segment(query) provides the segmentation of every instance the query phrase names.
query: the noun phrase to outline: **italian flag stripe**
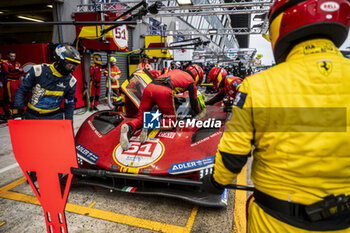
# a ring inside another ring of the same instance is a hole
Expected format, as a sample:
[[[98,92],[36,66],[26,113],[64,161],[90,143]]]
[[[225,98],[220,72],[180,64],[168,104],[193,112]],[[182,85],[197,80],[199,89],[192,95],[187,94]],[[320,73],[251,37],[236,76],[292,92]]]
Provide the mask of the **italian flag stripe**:
[[[122,188],[122,191],[127,192],[131,192],[132,193],[136,191],[137,187],[125,186]]]

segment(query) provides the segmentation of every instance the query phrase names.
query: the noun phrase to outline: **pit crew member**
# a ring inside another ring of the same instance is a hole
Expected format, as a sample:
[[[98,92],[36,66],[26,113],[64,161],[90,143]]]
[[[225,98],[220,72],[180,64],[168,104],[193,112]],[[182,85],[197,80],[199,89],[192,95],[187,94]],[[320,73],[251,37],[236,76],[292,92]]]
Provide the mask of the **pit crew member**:
[[[98,110],[97,106],[98,104],[99,99],[101,90],[101,86],[102,66],[102,59],[101,55],[97,54],[93,54],[93,61],[95,63],[91,65],[89,69],[90,75],[90,85],[89,83],[90,91],[90,111]]]
[[[120,143],[123,150],[128,150],[129,146],[129,139],[132,133],[133,132],[141,128],[143,123],[143,112],[150,111],[155,104],[159,107],[159,111],[171,121],[176,121],[176,111],[174,102],[174,98],[176,94],[188,91],[189,93],[191,107],[195,114],[199,114],[201,109],[197,99],[197,90],[196,83],[201,83],[203,76],[203,70],[197,65],[192,65],[187,68],[186,71],[177,70],[172,70],[167,73],[162,75],[146,86],[145,90],[144,90],[140,105],[136,119],[134,119],[126,124],[123,124],[121,128]],[[147,132],[143,130],[140,137],[141,143],[145,142],[147,138]],[[205,109],[200,114],[205,115]]]
[[[209,82],[214,84],[214,88],[215,90],[219,90],[217,94],[209,100],[204,103],[207,105],[212,105],[218,102],[223,100],[226,96],[228,96],[234,99],[236,95],[242,82],[242,79],[238,77],[230,76],[232,77],[227,77],[227,73],[225,69],[220,67],[213,67],[211,71],[209,72],[208,76],[208,80]]]
[[[14,106],[19,109],[23,110],[28,92],[31,91],[30,98],[24,116],[25,119],[68,119],[73,121],[74,101],[77,81],[71,73],[79,66],[81,60],[80,55],[76,49],[69,45],[58,45],[55,51],[55,56],[56,60],[52,65],[47,64],[35,65],[29,70],[18,89],[16,94]],[[64,102],[64,108],[62,112],[61,106],[63,100]]]
[[[115,57],[110,57],[110,61],[111,83],[111,89],[113,94],[112,96],[113,102],[115,102],[121,99],[120,97],[120,93],[119,89],[120,87],[119,80],[121,76],[121,72],[118,66],[116,66],[116,63],[117,61]],[[108,67],[106,67],[104,71],[104,76],[108,77],[107,78],[106,83],[106,88],[107,92],[106,93],[105,102],[107,102],[108,95],[109,91],[108,72]]]
[[[2,59],[2,55],[0,52],[0,122],[1,124],[2,120],[5,120],[5,110],[4,93],[3,77],[2,68],[2,64],[7,61]]]
[[[22,67],[20,63],[16,60],[16,52],[14,51],[9,51],[8,54],[8,60],[2,64],[2,71],[4,80],[5,94],[4,92],[5,105],[5,109],[6,113],[10,118],[14,117],[18,115],[18,111],[14,106],[16,92],[21,83],[21,77],[25,76],[24,75],[24,72]]]
[[[254,144],[251,177],[256,189],[254,196],[249,202],[248,213],[248,232],[278,232],[350,232],[350,226],[350,146],[350,99],[348,90],[350,86],[350,60],[344,57],[338,49],[347,38],[350,24],[350,2],[346,0],[331,1],[325,0],[277,0],[272,5],[268,14],[270,39],[277,65],[258,74],[245,78],[236,97],[233,109],[233,116],[219,144],[215,160],[213,175],[204,178],[204,188],[221,194],[225,185],[232,183],[245,164]]]
[[[144,55],[143,58],[143,62],[139,63],[138,66],[138,70],[144,70],[142,69],[152,70],[152,67],[149,63],[149,57],[146,55]]]

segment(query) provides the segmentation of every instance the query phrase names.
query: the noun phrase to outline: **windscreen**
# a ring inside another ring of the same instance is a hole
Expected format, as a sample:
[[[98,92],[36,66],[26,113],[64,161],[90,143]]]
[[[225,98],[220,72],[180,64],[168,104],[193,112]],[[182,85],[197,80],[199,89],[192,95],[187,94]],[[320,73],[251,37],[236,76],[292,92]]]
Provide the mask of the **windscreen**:
[[[130,78],[129,83],[126,87],[126,89],[130,95],[137,104],[139,107],[141,99],[144,90],[147,85],[145,81],[140,77],[137,75],[133,75],[131,79]]]

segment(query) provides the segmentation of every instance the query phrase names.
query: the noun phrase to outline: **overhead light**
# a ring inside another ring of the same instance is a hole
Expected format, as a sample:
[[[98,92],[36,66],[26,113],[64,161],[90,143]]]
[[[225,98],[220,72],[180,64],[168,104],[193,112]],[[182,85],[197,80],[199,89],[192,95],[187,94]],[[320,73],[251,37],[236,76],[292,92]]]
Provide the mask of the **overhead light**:
[[[207,32],[210,34],[217,34],[217,29],[211,29]]]
[[[49,7],[47,8],[53,8],[53,5],[49,4],[45,6]]]
[[[263,13],[265,14],[258,14],[253,17],[253,21],[263,21],[266,17],[267,13]]]
[[[187,5],[193,5],[193,4],[192,0],[176,0],[179,6],[180,4],[180,6]]]
[[[259,23],[261,24],[256,24],[252,26],[252,29],[257,28],[261,28],[262,27],[264,23]]]
[[[16,16],[19,18],[26,20],[37,22],[43,22],[45,21],[41,20],[29,17],[21,16]]]
[[[3,14],[5,12],[1,11],[0,10],[0,14]]]

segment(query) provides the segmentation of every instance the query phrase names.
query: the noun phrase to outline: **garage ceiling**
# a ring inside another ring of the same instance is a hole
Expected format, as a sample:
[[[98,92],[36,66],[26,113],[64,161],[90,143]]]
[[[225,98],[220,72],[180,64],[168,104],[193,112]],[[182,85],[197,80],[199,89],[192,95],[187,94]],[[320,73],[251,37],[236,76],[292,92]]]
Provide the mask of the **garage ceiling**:
[[[46,21],[53,21],[53,7],[52,5],[54,1],[46,0],[17,0],[13,1],[9,0],[2,0],[0,3],[0,22],[27,22],[29,21],[19,17],[28,17],[39,20]],[[0,25],[0,43],[4,44],[23,43],[33,43],[31,42],[47,43],[51,42],[52,38],[53,26],[51,25],[37,25],[33,26],[23,25]]]
[[[239,14],[233,15],[234,14],[230,15],[231,23],[231,27],[234,28],[250,28],[251,14]],[[239,47],[242,48],[249,48],[249,35],[236,35],[236,38],[239,44]],[[234,1],[232,0],[225,0],[225,3],[231,3]],[[246,0],[243,2],[253,2],[250,0]],[[239,2],[241,1],[237,0],[233,2]],[[237,8],[238,11],[241,8]]]
[[[54,4],[64,1],[60,0],[11,0],[0,0],[0,22],[27,22],[29,21],[18,17],[28,17],[39,20],[46,21],[53,21],[54,10],[53,5]],[[50,43],[52,39],[53,27],[52,25],[0,25],[0,43],[4,44],[23,43]],[[250,14],[230,15],[232,28],[250,28]],[[235,35],[241,48],[248,48],[249,35]],[[226,3],[237,2],[241,2],[238,0],[225,0]],[[245,0],[244,2],[249,2],[249,0]]]

